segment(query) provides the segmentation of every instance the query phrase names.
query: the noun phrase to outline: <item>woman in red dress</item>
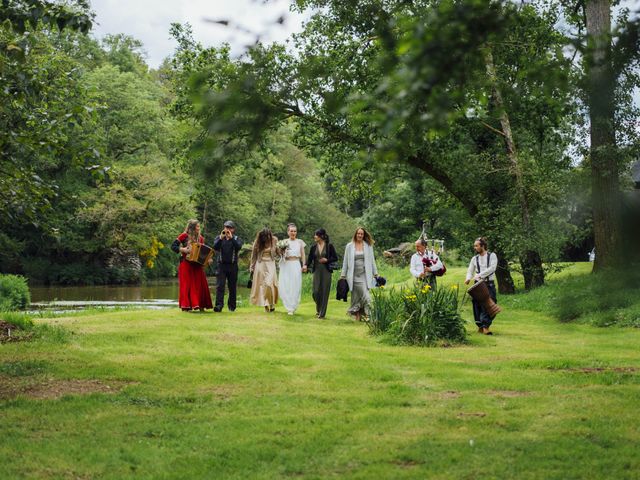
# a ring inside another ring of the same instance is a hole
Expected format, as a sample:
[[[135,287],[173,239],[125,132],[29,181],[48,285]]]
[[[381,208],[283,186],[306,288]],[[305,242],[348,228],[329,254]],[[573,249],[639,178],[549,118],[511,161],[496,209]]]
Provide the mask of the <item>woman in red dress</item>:
[[[191,251],[191,244],[196,243],[204,243],[204,237],[200,235],[200,223],[196,220],[192,219],[188,223],[183,233],[181,233],[173,243],[171,249],[175,252],[181,254],[178,270],[179,290],[179,307],[184,311],[193,311],[198,309],[202,311],[206,308],[210,309],[213,308],[209,287],[203,266],[197,263],[186,260],[186,255]]]

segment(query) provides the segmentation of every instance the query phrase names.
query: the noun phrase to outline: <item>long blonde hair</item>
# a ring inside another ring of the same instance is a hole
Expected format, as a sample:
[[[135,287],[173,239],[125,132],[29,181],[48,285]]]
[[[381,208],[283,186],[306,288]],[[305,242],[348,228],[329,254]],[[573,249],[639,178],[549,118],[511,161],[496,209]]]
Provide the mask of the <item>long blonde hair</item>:
[[[368,245],[372,246],[375,242],[373,238],[369,232],[363,227],[358,227],[355,231],[352,240],[355,243],[357,239],[357,233],[359,230],[363,230],[364,234],[363,239]]]
[[[199,224],[199,221],[196,219],[190,219],[187,224],[184,231],[188,236],[191,242],[194,243],[199,243],[199,238],[197,234],[196,233],[196,228]]]

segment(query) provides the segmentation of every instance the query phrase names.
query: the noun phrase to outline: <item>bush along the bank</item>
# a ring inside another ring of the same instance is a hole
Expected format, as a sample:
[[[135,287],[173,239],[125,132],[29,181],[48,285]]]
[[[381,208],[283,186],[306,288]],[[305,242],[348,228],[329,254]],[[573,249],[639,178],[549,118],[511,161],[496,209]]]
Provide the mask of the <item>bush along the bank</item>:
[[[463,343],[467,337],[463,319],[460,314],[460,304],[459,291],[457,286],[434,289],[427,285],[418,284],[411,287],[385,290],[381,289],[372,289],[372,306],[368,324],[372,335],[386,335],[398,343],[430,346],[455,343]]]
[[[26,279],[24,277],[17,275],[0,275],[0,311],[12,311],[26,308],[30,302],[30,293]]]

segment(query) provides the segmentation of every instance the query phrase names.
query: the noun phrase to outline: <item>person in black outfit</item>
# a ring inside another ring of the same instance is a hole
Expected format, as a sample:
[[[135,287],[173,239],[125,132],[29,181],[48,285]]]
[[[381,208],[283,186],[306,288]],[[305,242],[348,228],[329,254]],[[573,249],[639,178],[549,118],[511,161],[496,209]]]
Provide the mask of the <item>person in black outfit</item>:
[[[227,304],[229,311],[235,311],[236,307],[238,268],[238,255],[243,243],[235,234],[235,224],[231,221],[226,221],[222,232],[219,237],[215,240],[213,247],[217,254],[218,266],[216,297],[214,312],[220,312],[224,305],[224,301],[225,285],[228,280],[229,295]]]
[[[326,314],[330,291],[332,271],[337,268],[336,264],[338,257],[334,247],[329,241],[329,238],[325,230],[321,228],[315,231],[314,236],[315,245],[311,247],[309,255],[307,259],[307,264],[303,265],[303,272],[307,272],[307,265],[313,273],[313,287],[312,294],[316,307],[316,318],[324,319]]]

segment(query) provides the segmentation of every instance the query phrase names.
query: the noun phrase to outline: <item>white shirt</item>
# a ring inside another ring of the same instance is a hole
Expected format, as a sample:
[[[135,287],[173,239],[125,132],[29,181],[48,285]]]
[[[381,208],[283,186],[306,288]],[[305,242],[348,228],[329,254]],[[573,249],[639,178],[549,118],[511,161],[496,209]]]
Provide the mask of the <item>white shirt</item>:
[[[429,272],[425,272],[424,267],[423,258],[429,258],[431,261],[431,267],[432,272],[434,272],[442,269],[443,265],[437,254],[432,250],[425,250],[424,255],[417,252],[413,254],[411,258],[410,269],[411,274],[416,278],[420,278],[420,276],[424,273],[428,276],[433,274]]]
[[[478,254],[471,258],[466,277],[466,280],[471,280],[477,276],[480,279],[486,279],[490,281],[494,280],[494,272],[496,271],[498,263],[498,259],[496,254],[492,252],[488,252],[483,255]],[[480,267],[480,272],[478,272],[478,262]],[[489,254],[490,258],[487,258],[487,254]],[[476,261],[477,258],[479,262]]]

